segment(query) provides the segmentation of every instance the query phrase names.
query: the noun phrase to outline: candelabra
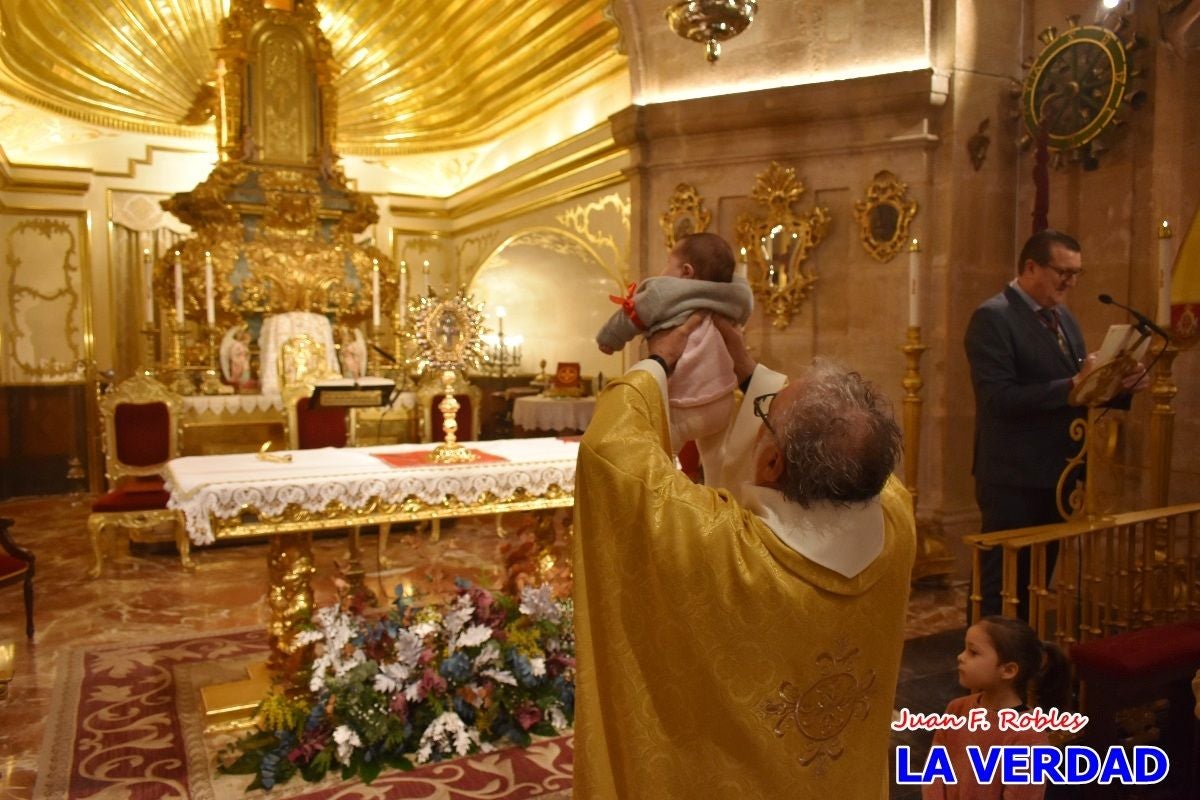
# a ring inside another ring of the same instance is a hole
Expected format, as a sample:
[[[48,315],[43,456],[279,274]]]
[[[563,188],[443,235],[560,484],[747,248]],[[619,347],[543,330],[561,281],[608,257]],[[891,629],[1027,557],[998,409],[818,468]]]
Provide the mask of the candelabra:
[[[220,377],[219,356],[217,341],[217,326],[211,323],[206,326],[207,344],[207,367],[204,372],[201,384],[201,392],[206,395],[215,395],[220,393],[222,385]]]
[[[922,401],[920,394],[923,384],[920,368],[920,360],[927,347],[921,340],[921,330],[919,325],[910,325],[907,330],[906,341],[900,348],[905,356],[907,369],[902,383],[905,393],[903,404],[904,471],[906,485],[912,497],[915,518],[918,500],[919,450]],[[917,553],[912,575],[914,580],[935,576],[948,575],[953,571],[954,561],[941,531],[930,525],[917,524]]]
[[[520,334],[506,336],[504,330],[504,321],[506,314],[504,307],[497,307],[498,330],[496,334],[485,334],[482,338],[485,344],[486,368],[489,374],[496,374],[500,379],[502,389],[506,388],[504,384],[506,372],[513,374],[519,370],[522,357],[521,348],[523,344],[523,338]]]
[[[171,338],[171,348],[168,365],[168,371],[172,376],[170,386],[172,390],[181,395],[191,395],[195,393],[195,387],[187,371],[184,358],[184,343],[187,333],[182,322],[176,317],[167,316],[167,319],[171,321],[168,332]]]
[[[158,350],[158,336],[160,332],[158,328],[154,326],[153,321],[147,320],[141,330],[141,334],[146,338],[146,350],[142,370],[150,374],[154,374],[159,363]]]

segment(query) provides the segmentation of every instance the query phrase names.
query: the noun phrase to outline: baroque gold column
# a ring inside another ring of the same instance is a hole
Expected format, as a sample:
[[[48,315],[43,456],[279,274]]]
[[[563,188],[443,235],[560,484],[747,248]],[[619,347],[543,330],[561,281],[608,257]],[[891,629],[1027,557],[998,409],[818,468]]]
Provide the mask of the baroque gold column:
[[[310,620],[313,608],[313,594],[310,579],[314,571],[309,535],[301,533],[296,535],[276,534],[271,536],[268,563],[270,585],[268,595],[271,618],[268,629],[271,650],[268,663],[271,673],[279,680],[286,680],[297,673],[301,665],[307,661],[304,647],[297,642],[301,625]]]

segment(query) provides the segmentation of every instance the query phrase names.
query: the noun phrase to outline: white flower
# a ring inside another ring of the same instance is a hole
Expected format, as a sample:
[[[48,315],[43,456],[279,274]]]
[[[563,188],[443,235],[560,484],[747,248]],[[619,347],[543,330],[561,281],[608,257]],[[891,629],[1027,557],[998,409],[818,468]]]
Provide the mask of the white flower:
[[[546,710],[547,721],[556,729],[560,731],[565,729],[569,723],[560,705],[556,704]]]
[[[552,596],[552,591],[549,584],[543,584],[537,588],[529,587],[522,589],[519,609],[521,613],[529,615],[535,620],[546,620],[552,623],[558,623],[562,616],[562,609]]]
[[[490,669],[480,672],[482,676],[491,678],[499,683],[516,686],[517,682],[515,678],[509,670],[498,670]]]
[[[451,609],[444,616],[444,626],[450,637],[456,636],[474,614],[474,606],[469,596],[464,594],[457,597]]]
[[[452,649],[454,649],[477,646],[486,642],[491,638],[492,634],[491,628],[485,625],[476,624],[470,626],[460,634]]]
[[[418,763],[428,763],[435,754],[465,756],[480,746],[478,731],[468,727],[458,715],[452,712],[445,712],[435,719],[426,729],[421,737],[416,755]]]
[[[473,671],[478,672],[483,667],[489,664],[496,663],[500,657],[500,646],[494,641],[488,641],[473,661]]]
[[[336,728],[333,733],[333,737],[337,745],[337,756],[340,763],[349,764],[354,748],[363,745],[356,732],[347,725],[341,725]]]
[[[412,634],[422,640],[440,630],[440,625],[438,621],[426,620],[417,623],[411,626],[410,630]]]
[[[410,631],[401,629],[397,634],[394,649],[394,653],[397,663],[402,664],[410,668],[416,667],[424,647],[422,637]]]
[[[373,686],[376,691],[386,693],[392,693],[398,690],[409,677],[411,673],[410,668],[406,665],[398,663],[387,663],[380,666],[380,672],[374,676],[374,682]]]
[[[545,658],[541,657],[529,659],[531,666],[532,676],[539,677],[546,675]]]

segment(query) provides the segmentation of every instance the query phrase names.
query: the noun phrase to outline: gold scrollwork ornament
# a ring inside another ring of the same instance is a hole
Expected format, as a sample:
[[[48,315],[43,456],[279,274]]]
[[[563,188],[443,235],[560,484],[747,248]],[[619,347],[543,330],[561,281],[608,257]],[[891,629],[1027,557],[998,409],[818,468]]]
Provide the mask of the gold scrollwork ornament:
[[[855,203],[855,217],[859,227],[859,239],[867,253],[879,262],[888,262],[899,253],[908,240],[909,227],[918,209],[918,203],[907,196],[907,185],[887,169],[877,172],[867,190],[866,200]]]
[[[815,205],[807,213],[793,209],[805,191],[804,185],[796,177],[794,169],[772,162],[771,166],[757,176],[752,199],[766,211],[744,213],[738,217],[735,229],[737,245],[745,250],[749,282],[756,295],[762,299],[764,311],[777,329],[786,328],[793,315],[798,312],[817,278],[807,260],[812,249],[823,240],[831,218],[827,208]]]
[[[685,236],[706,231],[711,223],[711,211],[704,207],[704,199],[693,185],[686,183],[679,183],[668,203],[668,209],[660,218],[660,225],[665,233],[667,249],[672,249],[679,240]]]

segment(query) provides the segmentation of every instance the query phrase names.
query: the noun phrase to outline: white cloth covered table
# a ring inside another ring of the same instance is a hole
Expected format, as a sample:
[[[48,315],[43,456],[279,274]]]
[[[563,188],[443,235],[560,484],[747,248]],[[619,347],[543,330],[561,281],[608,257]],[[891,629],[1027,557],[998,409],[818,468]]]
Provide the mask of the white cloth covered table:
[[[396,468],[371,454],[400,454],[433,450],[435,444],[391,445],[362,448],[330,448],[290,451],[291,461],[287,463],[260,460],[255,453],[184,457],[169,461],[164,474],[170,496],[168,507],[182,511],[191,541],[199,546],[215,541],[212,518],[230,519],[245,514],[276,516],[292,505],[317,513],[336,503],[350,510],[368,507],[377,500],[394,503],[409,497],[430,505],[441,503],[449,496],[467,505],[493,498],[545,495],[553,486],[568,494],[573,493],[578,443],[551,438],[464,442],[469,448],[507,459],[450,465],[424,464]]]
[[[513,424],[527,430],[559,431],[564,430],[585,430],[595,412],[596,397],[568,398],[552,398],[540,396],[520,397],[514,401]]]

